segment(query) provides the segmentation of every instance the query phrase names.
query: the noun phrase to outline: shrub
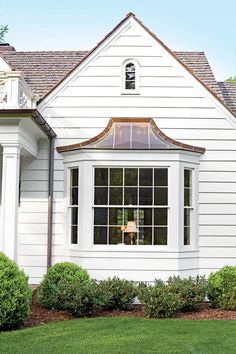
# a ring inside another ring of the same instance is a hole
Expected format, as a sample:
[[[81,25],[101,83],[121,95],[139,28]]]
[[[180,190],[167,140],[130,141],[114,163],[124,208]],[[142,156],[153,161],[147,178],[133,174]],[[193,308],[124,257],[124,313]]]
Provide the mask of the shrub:
[[[94,281],[88,282],[84,282],[81,284],[77,284],[79,283],[75,281],[70,283],[68,289],[67,293],[68,295],[68,299],[65,304],[65,309],[73,315],[79,317],[93,314],[95,311],[100,310],[103,306],[103,294],[101,293],[99,285]]]
[[[199,309],[200,305],[204,300],[206,296],[207,290],[207,282],[204,276],[190,277],[185,279],[181,279],[178,275],[178,277],[173,276],[168,279],[167,284],[170,291],[178,295],[181,305],[180,309],[183,311],[195,311]]]
[[[134,301],[135,296],[137,295],[137,291],[134,283],[130,281],[115,277],[113,278],[109,278],[106,280],[104,280],[99,283],[100,291],[103,295],[104,307],[106,309],[127,309]]]
[[[145,315],[151,318],[166,318],[173,317],[175,313],[181,306],[180,299],[176,293],[170,291],[169,287],[162,282],[157,281],[154,286],[148,285],[144,285],[142,284],[139,288],[139,292],[138,296],[143,304],[143,308]]]
[[[59,263],[50,268],[45,275],[40,285],[39,294],[39,300],[41,304],[47,308],[66,309],[66,305],[69,300],[73,294],[71,293],[78,288],[74,285],[80,286],[81,284],[91,282],[91,280],[86,270],[83,269],[79,266],[73,263],[67,262],[62,262],[64,263]]]
[[[28,284],[28,279],[24,272],[18,268],[15,262],[12,261],[0,252],[0,328],[10,328],[15,327],[24,322],[28,317],[30,312],[31,292],[30,288]]]
[[[220,270],[214,273],[211,273],[208,279],[208,297],[211,302],[212,306],[216,308],[221,308],[227,310],[236,310],[236,266],[225,266]]]

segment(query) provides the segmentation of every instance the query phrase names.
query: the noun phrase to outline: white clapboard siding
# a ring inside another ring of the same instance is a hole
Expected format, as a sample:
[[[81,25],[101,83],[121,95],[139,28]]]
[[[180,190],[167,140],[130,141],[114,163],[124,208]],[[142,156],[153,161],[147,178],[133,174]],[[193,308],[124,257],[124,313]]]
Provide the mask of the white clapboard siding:
[[[202,215],[208,215],[212,214],[215,215],[219,214],[224,215],[224,214],[229,215],[236,215],[236,203],[234,204],[222,204],[224,203],[218,204],[214,204],[208,203],[210,204],[205,203],[207,204],[200,204],[199,207],[199,214]]]
[[[199,228],[199,235],[202,236],[215,236],[224,235],[235,236],[236,234],[236,225],[201,225],[200,223]],[[214,243],[213,246],[214,248]]]
[[[48,107],[45,109],[44,114],[45,118],[51,117],[58,117],[58,119],[65,116],[70,117],[94,117],[98,116],[109,117],[145,117],[186,118],[196,117],[201,118],[218,118],[223,116],[213,108],[204,108],[198,107],[194,108],[174,107],[151,107],[145,106],[138,109],[135,107],[128,107],[124,105],[121,107],[110,107],[109,110],[106,106],[102,107],[81,107],[77,108],[68,107],[64,108]]]
[[[111,117],[152,117],[165,134],[176,140],[206,148],[205,154],[200,158],[199,175],[199,254],[187,252],[180,255],[169,252],[116,252],[109,249],[105,252],[92,249],[82,253],[79,249],[66,247],[68,237],[65,233],[65,192],[63,156],[55,152],[54,177],[53,251],[53,263],[70,260],[86,268],[93,277],[101,279],[114,275],[137,281],[153,281],[156,277],[166,279],[169,275],[178,274],[182,276],[196,275],[200,269],[201,274],[217,269],[226,264],[235,264],[236,242],[236,127],[222,110],[218,109],[215,101],[163,48],[133,20],[131,26],[122,32],[81,70],[75,71],[67,82],[40,108],[41,113],[58,135],[54,145],[59,146],[85,141],[102,132]],[[46,269],[46,264],[47,208],[48,143],[41,142],[38,159],[23,159],[21,175],[21,195],[19,235],[19,262],[30,276],[31,281],[39,282]],[[129,58],[134,58],[140,63],[140,90],[138,95],[130,96],[122,95],[122,63]]]

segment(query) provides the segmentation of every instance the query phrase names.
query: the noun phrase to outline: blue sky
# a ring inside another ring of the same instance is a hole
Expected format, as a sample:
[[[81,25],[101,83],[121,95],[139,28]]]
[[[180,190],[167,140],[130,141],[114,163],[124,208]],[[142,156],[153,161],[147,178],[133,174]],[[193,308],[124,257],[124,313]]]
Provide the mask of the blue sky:
[[[199,50],[205,52],[218,80],[223,80],[236,74],[236,27],[235,23],[236,9],[236,0],[230,0],[161,0],[49,0],[41,0],[37,1],[27,0],[0,0],[0,24],[8,24],[9,30],[5,40],[15,46],[16,50],[66,50],[91,49],[99,41],[129,12],[134,12],[139,19],[148,27],[168,46],[174,50]]]

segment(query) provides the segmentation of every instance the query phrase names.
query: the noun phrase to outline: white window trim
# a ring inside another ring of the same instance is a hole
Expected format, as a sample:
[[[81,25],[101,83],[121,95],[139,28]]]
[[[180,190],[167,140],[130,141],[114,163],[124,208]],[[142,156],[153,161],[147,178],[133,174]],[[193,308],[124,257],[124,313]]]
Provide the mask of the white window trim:
[[[140,93],[140,66],[139,62],[135,59],[131,58],[129,58],[122,63],[122,81],[121,85],[122,89],[121,94],[124,95],[139,95]],[[126,79],[125,74],[126,66],[129,62],[130,63],[134,64],[135,68],[135,89],[127,89],[125,88],[126,84]]]

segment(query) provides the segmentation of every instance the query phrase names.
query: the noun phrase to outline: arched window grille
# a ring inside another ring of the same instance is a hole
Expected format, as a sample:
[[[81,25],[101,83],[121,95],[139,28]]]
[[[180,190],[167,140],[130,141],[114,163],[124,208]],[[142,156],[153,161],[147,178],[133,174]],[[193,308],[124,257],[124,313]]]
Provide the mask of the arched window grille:
[[[130,62],[126,64],[125,69],[125,89],[131,90],[135,90],[136,88],[136,71],[135,64],[131,62]]]
[[[127,59],[123,64],[123,69],[122,74],[123,72],[123,88],[122,90],[124,94],[138,94],[139,92],[139,63],[134,59]]]

